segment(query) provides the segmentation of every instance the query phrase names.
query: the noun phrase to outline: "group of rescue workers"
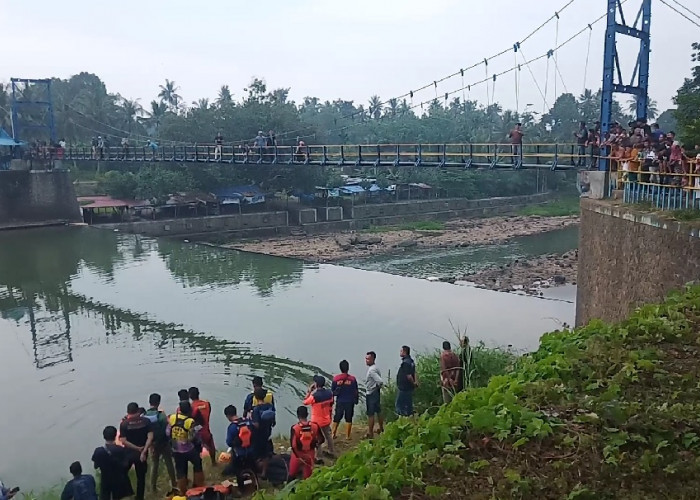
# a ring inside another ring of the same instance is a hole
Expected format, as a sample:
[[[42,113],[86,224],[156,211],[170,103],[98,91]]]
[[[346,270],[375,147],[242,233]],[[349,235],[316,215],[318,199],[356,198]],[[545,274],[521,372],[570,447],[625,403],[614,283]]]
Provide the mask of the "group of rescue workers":
[[[197,386],[178,391],[179,403],[174,413],[167,415],[161,408],[161,395],[150,394],[148,410],[134,402],[128,404],[119,428],[108,426],[103,429],[104,445],[95,449],[92,458],[95,468],[100,471],[99,500],[117,500],[132,496],[137,500],[143,500],[145,495],[149,454],[152,462],[151,487],[154,494],[158,489],[159,463],[164,462],[171,484],[167,497],[203,498],[205,480],[202,457],[208,455],[213,466],[223,465],[223,477],[235,479],[235,483],[227,482],[212,488],[237,486],[240,491],[247,490],[246,484],[267,478],[273,485],[311,476],[314,466],[324,462],[317,454],[325,443],[324,453],[332,459],[335,455],[334,443],[340,424],[344,419],[346,437],[350,440],[355,408],[360,398],[358,380],[349,373],[349,362],[344,360],[339,363],[340,373],[334,377],[329,388],[324,376],[316,375],[296,413],[297,421],[289,431],[289,454],[275,454],[271,436],[277,420],[274,393],[263,386],[263,379],[258,376],[252,378],[253,391],[246,397],[241,413],[235,405],[226,406],[223,412],[229,423],[226,434],[227,450],[218,455],[210,427],[213,406],[201,397]],[[376,364],[376,353],[370,350],[366,355],[365,401],[368,420],[367,438],[373,438],[377,421],[379,433],[383,432],[384,424],[381,409],[381,391],[384,381]],[[413,415],[413,391],[418,385],[414,363],[408,346],[401,346],[401,363],[396,378],[397,385],[396,414],[406,416]],[[461,387],[462,362],[451,349],[449,342],[444,342],[440,363],[443,398],[447,403]],[[93,475],[83,474],[80,462],[75,462],[69,467],[73,478],[65,486],[60,500],[97,500],[97,486]],[[16,491],[5,488],[0,484],[0,500],[9,500]],[[136,480],[135,493],[128,474],[133,467]],[[192,482],[187,478],[192,465]]]

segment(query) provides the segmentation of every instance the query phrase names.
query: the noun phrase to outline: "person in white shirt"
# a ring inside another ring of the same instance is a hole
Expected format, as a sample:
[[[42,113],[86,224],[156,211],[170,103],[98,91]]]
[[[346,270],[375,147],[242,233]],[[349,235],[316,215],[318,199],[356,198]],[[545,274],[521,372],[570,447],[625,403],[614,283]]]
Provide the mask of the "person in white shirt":
[[[374,433],[375,415],[378,422],[378,434],[384,431],[384,422],[381,413],[381,389],[384,384],[379,368],[375,364],[376,358],[376,354],[373,350],[366,353],[365,361],[368,367],[365,384],[366,392],[366,411],[368,419],[368,430],[367,437],[372,440]]]

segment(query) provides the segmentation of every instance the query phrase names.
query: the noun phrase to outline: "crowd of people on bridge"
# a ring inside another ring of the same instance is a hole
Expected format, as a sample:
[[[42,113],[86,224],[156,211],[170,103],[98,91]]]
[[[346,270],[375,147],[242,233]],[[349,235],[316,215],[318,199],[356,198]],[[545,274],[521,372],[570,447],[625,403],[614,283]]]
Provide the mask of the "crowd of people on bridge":
[[[346,440],[351,439],[355,409],[361,399],[357,378],[350,374],[350,363],[344,360],[339,363],[339,373],[329,382],[321,375],[315,375],[296,413],[297,421],[289,430],[289,454],[276,454],[271,438],[277,415],[276,402],[272,391],[265,387],[261,376],[252,377],[252,389],[240,409],[231,403],[222,410],[229,424],[225,435],[226,451],[218,454],[210,424],[213,412],[211,403],[201,397],[199,389],[195,387],[178,391],[179,403],[172,413],[166,413],[161,407],[161,395],[155,392],[149,396],[147,407],[134,402],[126,404],[126,414],[117,426],[107,425],[102,432],[103,443],[94,450],[92,457],[94,468],[100,472],[99,489],[93,477],[84,473],[80,462],[73,462],[69,468],[72,478],[64,487],[60,500],[115,500],[132,496],[139,500],[145,498],[150,457],[150,488],[157,493],[159,469],[164,466],[169,478],[170,488],[168,496],[195,496],[205,484],[203,461],[208,456],[213,467],[223,466],[223,477],[232,478],[242,491],[247,481],[276,477],[278,482],[310,477],[315,465],[322,464],[321,447],[326,457],[335,458],[336,452],[334,445],[341,423],[345,422]],[[384,429],[381,395],[385,382],[376,363],[377,353],[370,351],[364,356],[367,369],[365,380],[365,410],[368,420],[366,438],[371,439]],[[400,348],[401,363],[397,373],[395,411],[400,416],[413,416],[413,393],[418,384],[415,364],[408,345]],[[440,363],[443,400],[448,403],[462,387],[463,361],[452,351],[449,342],[444,342]],[[0,500],[10,500],[18,490],[5,488],[0,482]],[[128,474],[134,469],[135,489]]]
[[[674,131],[663,131],[658,124],[648,125],[645,119],[629,122],[629,130],[617,123],[612,126],[610,132],[601,146],[609,149],[609,157],[611,161],[611,170],[618,172],[618,181],[623,182],[640,182],[666,186],[700,188],[700,149],[700,145],[696,145],[693,150],[686,149],[677,139]]]

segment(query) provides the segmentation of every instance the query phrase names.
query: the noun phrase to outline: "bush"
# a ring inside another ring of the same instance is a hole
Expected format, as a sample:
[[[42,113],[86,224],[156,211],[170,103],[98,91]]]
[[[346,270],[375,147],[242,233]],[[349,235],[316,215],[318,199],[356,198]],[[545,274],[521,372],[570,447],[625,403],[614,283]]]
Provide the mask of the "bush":
[[[489,348],[481,341],[475,348],[467,344],[467,349],[471,350],[470,373],[465,373],[465,387],[485,387],[492,376],[506,373],[517,358],[511,351],[500,348]],[[419,386],[415,389],[413,397],[415,414],[421,414],[428,410],[436,408],[443,404],[440,382],[440,351],[436,350],[432,352],[418,354],[415,360]],[[387,377],[387,384],[382,392],[382,413],[387,421],[396,420],[395,405],[397,390],[395,379],[389,371]],[[456,351],[462,360],[462,351]]]

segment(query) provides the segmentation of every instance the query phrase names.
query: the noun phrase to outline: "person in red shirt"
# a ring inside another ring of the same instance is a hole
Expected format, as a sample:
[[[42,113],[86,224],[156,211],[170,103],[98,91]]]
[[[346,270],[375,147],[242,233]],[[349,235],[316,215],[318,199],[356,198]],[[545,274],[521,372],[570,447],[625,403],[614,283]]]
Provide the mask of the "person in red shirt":
[[[440,357],[440,374],[443,399],[444,403],[449,403],[457,392],[461,389],[462,371],[462,367],[459,358],[451,349],[450,341],[443,341],[443,351]]]
[[[200,398],[198,387],[192,387],[188,390],[189,398],[191,399],[192,417],[196,422],[201,423],[201,427],[199,434],[203,447],[207,449],[213,466],[217,466],[216,455],[216,449],[210,428],[211,404],[207,401]]]
[[[316,449],[324,442],[324,438],[317,423],[308,421],[308,409],[304,406],[300,406],[297,410],[298,423],[291,427],[290,434],[290,443],[292,451],[289,467],[289,473],[290,479],[296,478],[301,471],[302,476],[305,480],[311,476],[316,457],[315,456]]]
[[[347,360],[342,360],[339,365],[341,373],[335,376],[332,382],[331,390],[336,399],[335,410],[335,414],[333,418],[332,437],[335,440],[337,436],[337,432],[340,422],[344,417],[346,424],[346,433],[348,441],[351,436],[353,418],[355,405],[359,403],[359,394],[357,381],[355,377],[349,374],[349,364]]]
[[[333,393],[325,387],[325,378],[319,375],[315,375],[313,384],[310,386],[303,404],[312,407],[311,421],[318,424],[327,444],[328,452],[332,457],[334,454],[334,448],[331,430],[333,399]]]

